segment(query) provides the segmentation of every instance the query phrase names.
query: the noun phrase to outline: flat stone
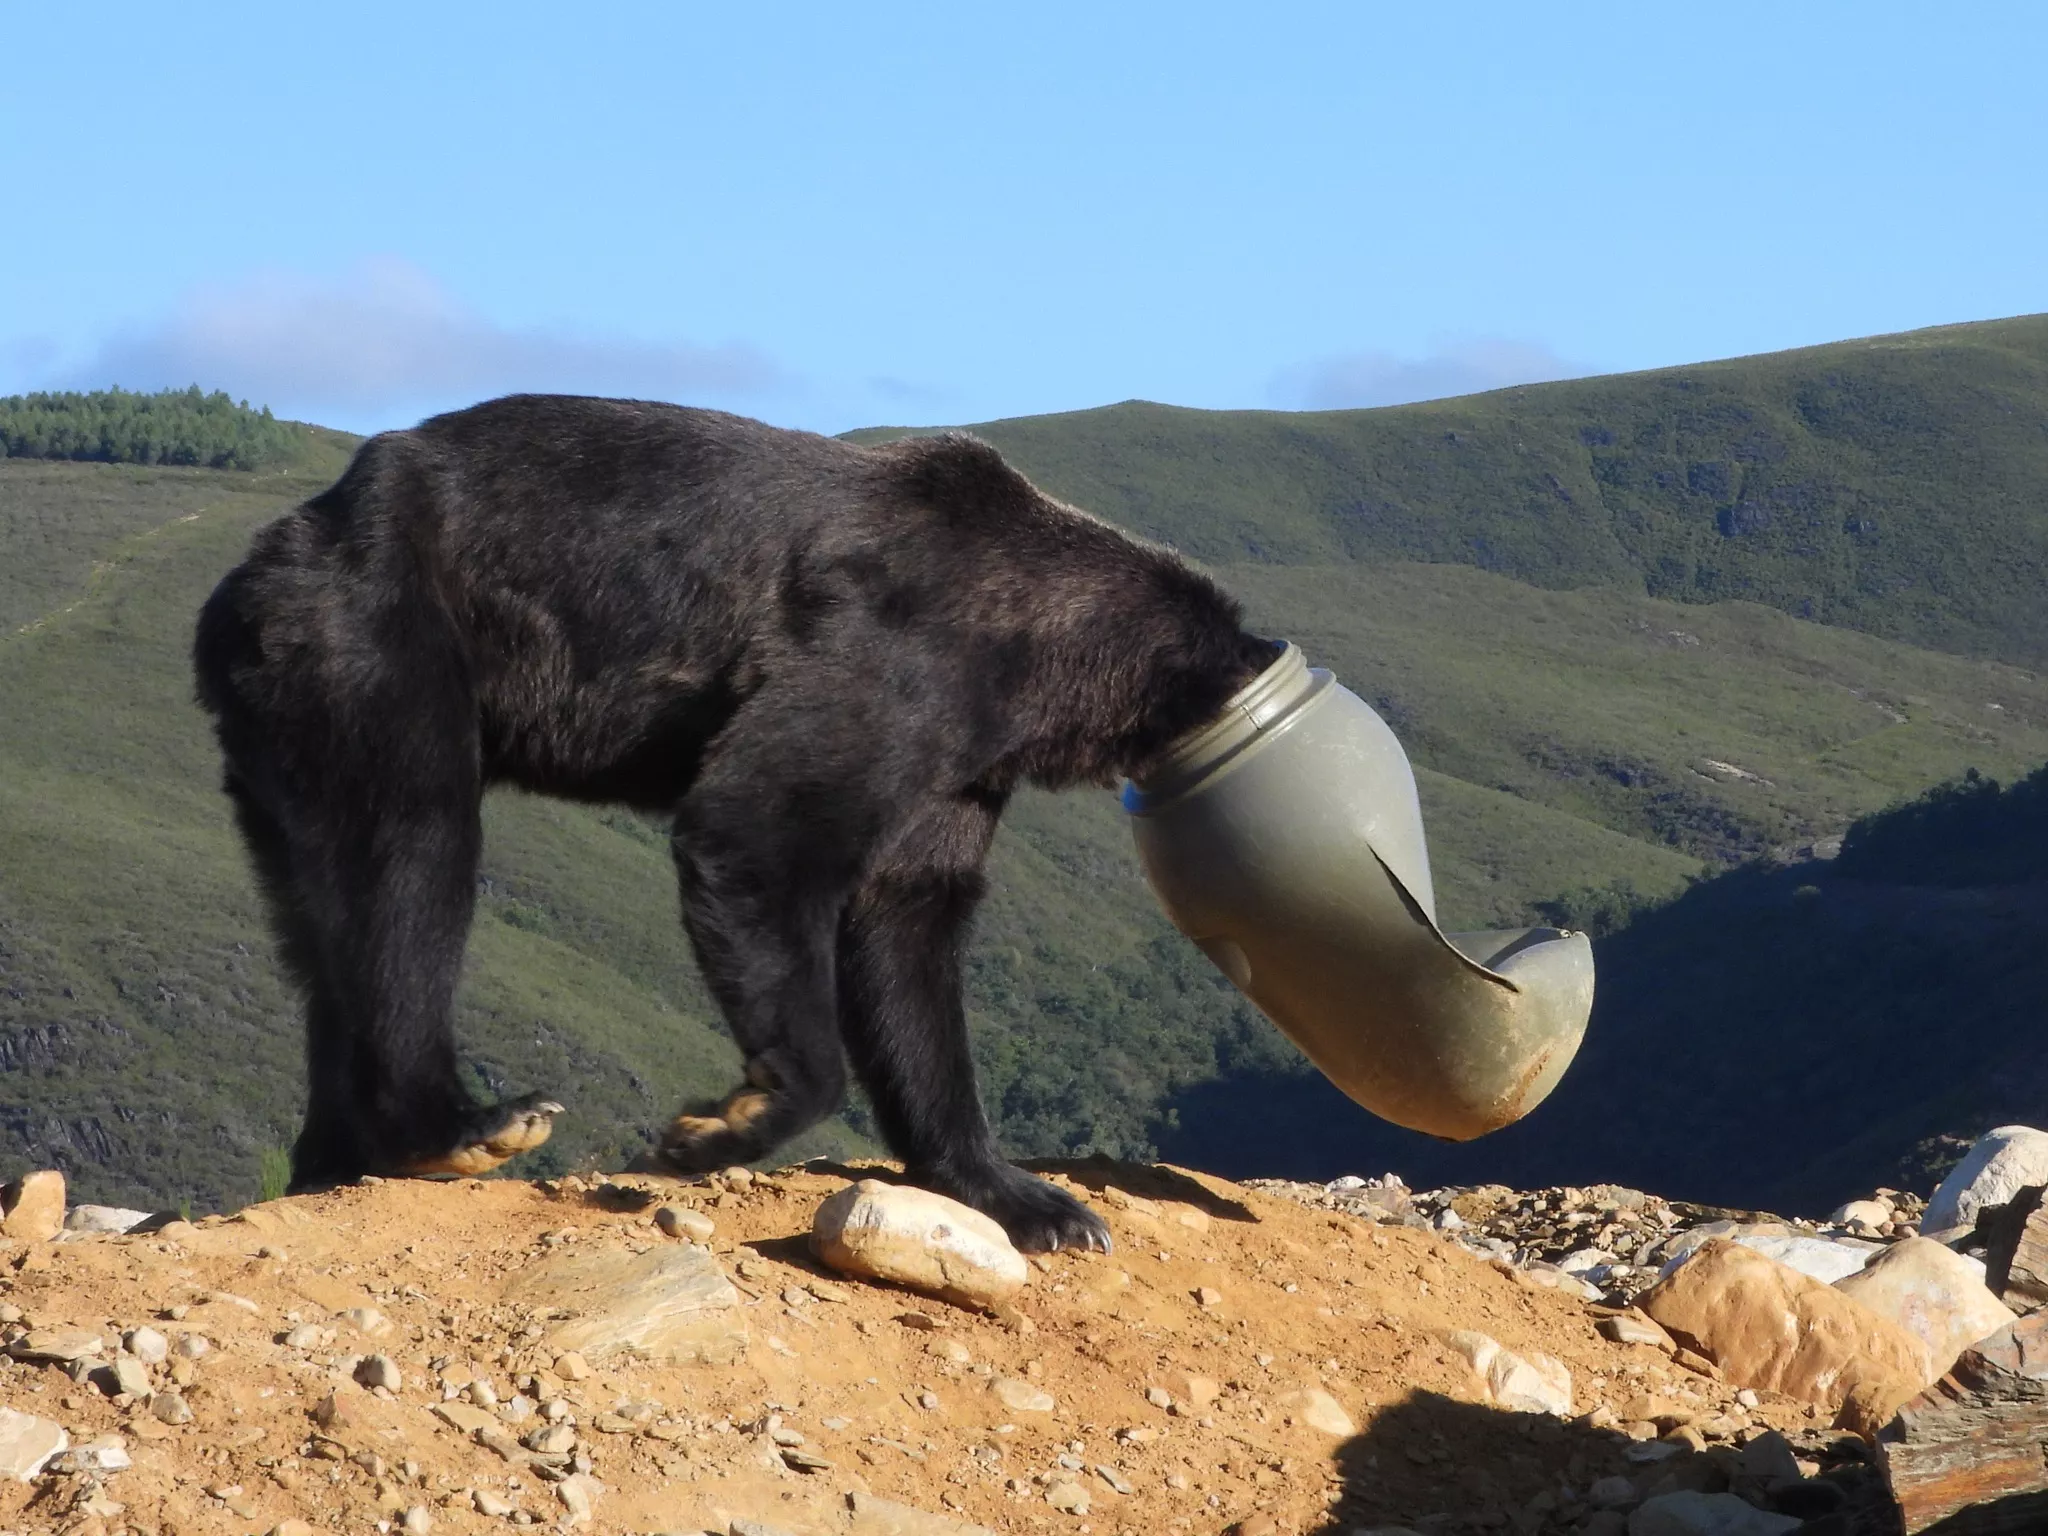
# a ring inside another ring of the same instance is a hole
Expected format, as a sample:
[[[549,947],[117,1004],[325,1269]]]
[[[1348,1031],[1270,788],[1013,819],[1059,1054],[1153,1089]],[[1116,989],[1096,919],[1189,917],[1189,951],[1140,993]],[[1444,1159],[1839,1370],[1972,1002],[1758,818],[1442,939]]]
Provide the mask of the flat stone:
[[[127,1208],[88,1204],[74,1206],[66,1213],[63,1224],[65,1230],[78,1233],[119,1235],[126,1233],[150,1220],[155,1213]]]
[[[1775,1514],[1755,1507],[1732,1493],[1702,1493],[1688,1490],[1663,1494],[1645,1501],[1629,1516],[1628,1536],[1777,1536],[1797,1530],[1804,1522],[1797,1517]]]
[[[104,1336],[86,1330],[68,1327],[53,1327],[32,1330],[8,1346],[8,1354],[15,1359],[29,1363],[66,1364],[99,1356],[104,1350]]]
[[[653,1248],[638,1256],[620,1250],[558,1255],[518,1271],[504,1287],[507,1301],[566,1310],[575,1315],[549,1324],[542,1345],[558,1354],[573,1352],[592,1363],[622,1355],[663,1364],[730,1364],[744,1355],[748,1334],[739,1312],[740,1295],[707,1249],[680,1244]]]
[[[1538,1412],[1569,1417],[1572,1403],[1572,1382],[1569,1368],[1553,1358],[1532,1352],[1526,1356],[1510,1351],[1489,1336],[1469,1330],[1458,1330],[1447,1337],[1448,1344],[1466,1359],[1485,1385],[1490,1401],[1507,1411]]]
[[[0,1235],[17,1241],[44,1242],[52,1240],[64,1229],[65,1209],[65,1183],[61,1173],[53,1170],[30,1172],[0,1188]]]
[[[1885,1248],[1881,1243],[1851,1237],[1823,1238],[1780,1223],[1743,1223],[1721,1220],[1686,1230],[1665,1245],[1661,1274],[1665,1279],[1709,1242],[1720,1239],[1737,1243],[1824,1284],[1831,1284],[1861,1269]]]
[[[1985,1133],[1936,1189],[1920,1222],[1920,1232],[1930,1235],[1952,1231],[1967,1232],[1974,1229],[1978,1213],[1983,1207],[2004,1205],[2029,1185],[2048,1185],[2048,1132],[2021,1125],[2009,1125]]]
[[[1019,1412],[1052,1412],[1057,1404],[1052,1395],[1027,1380],[1013,1377],[999,1376],[991,1381],[990,1390],[1009,1409]]]
[[[1927,1345],[1932,1375],[1945,1373],[1964,1348],[2012,1323],[2017,1316],[1990,1291],[1976,1265],[1939,1242],[1914,1236],[1896,1244],[1856,1274],[1835,1283],[1837,1290],[1894,1321]]]
[[[51,1421],[7,1407],[0,1407],[0,1477],[10,1477],[24,1483],[32,1481],[50,1460],[68,1448],[69,1438],[63,1427]]]
[[[1088,1489],[1074,1477],[1054,1477],[1047,1485],[1045,1492],[1045,1502],[1056,1510],[1078,1517],[1088,1515],[1091,1505],[1091,1498]]]
[[[577,1526],[587,1524],[592,1520],[597,1502],[605,1490],[604,1485],[586,1472],[569,1476],[556,1484],[555,1492],[566,1513],[564,1518],[566,1525]]]
[[[465,1437],[474,1436],[478,1431],[496,1427],[498,1422],[494,1415],[474,1405],[455,1400],[435,1404],[432,1409],[434,1414]]]
[[[1645,1345],[1669,1354],[1676,1352],[1677,1345],[1662,1327],[1639,1313],[1630,1312],[1599,1319],[1597,1330],[1600,1335],[1611,1342],[1627,1345]]]
[[[1774,1391],[1835,1411],[1857,1396],[1860,1414],[1882,1414],[1927,1384],[1932,1375],[1925,1345],[1895,1323],[1832,1288],[1735,1241],[1715,1240],[1643,1295],[1638,1305],[1682,1346],[1708,1359],[1732,1386]]]
[[[842,1272],[890,1281],[968,1305],[991,1305],[1014,1295],[1028,1279],[1028,1267],[999,1224],[978,1211],[927,1190],[864,1179],[826,1199],[817,1210],[810,1239],[813,1251],[823,1262]]]
[[[1307,1387],[1279,1394],[1271,1403],[1274,1410],[1326,1435],[1341,1438],[1349,1438],[1357,1433],[1357,1426],[1339,1402],[1324,1389]]]
[[[1947,1375],[1907,1403],[1877,1437],[1878,1458],[1909,1534],[1938,1524],[1944,1536],[1978,1536],[2048,1529],[2048,1312],[2037,1312],[1964,1351]]]
[[[852,1519],[848,1536],[998,1536],[989,1528],[944,1516],[933,1514],[857,1491],[848,1496]]]

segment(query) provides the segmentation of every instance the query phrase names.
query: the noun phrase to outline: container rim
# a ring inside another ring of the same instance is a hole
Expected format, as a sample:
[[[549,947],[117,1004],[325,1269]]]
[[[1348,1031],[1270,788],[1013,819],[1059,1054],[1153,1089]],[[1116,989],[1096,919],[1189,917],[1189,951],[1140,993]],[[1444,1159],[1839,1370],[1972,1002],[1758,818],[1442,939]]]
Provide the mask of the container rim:
[[[1299,645],[1286,640],[1277,659],[1229,699],[1216,717],[1172,742],[1142,778],[1133,777],[1126,785],[1122,803],[1131,814],[1143,814],[1185,793],[1247,749],[1288,724],[1305,707],[1334,683],[1334,675],[1323,669],[1309,667]]]

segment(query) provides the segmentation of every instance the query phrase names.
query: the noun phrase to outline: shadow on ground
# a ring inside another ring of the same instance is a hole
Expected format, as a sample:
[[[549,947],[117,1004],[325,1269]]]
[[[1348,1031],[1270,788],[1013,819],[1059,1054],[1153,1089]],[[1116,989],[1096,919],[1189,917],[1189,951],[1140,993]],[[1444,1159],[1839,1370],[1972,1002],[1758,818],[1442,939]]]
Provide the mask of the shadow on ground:
[[[1303,1536],[1344,1536],[1381,1527],[1405,1528],[1430,1536],[1498,1531],[1533,1536],[1604,1530],[1618,1536],[1627,1529],[1626,1512],[1644,1499],[1683,1490],[1712,1494],[1731,1490],[1733,1450],[1687,1453],[1674,1446],[1666,1460],[1631,1459],[1656,1454],[1622,1434],[1536,1414],[1512,1413],[1423,1391],[1378,1411],[1369,1429],[1341,1445],[1334,1458],[1337,1479],[1326,1518]],[[1824,1475],[1778,1491],[1764,1501],[1777,1512],[1804,1520],[1801,1536],[1899,1536],[1903,1528],[1861,1441],[1841,1435],[1822,1457]],[[1625,1478],[1633,1491],[1603,1517],[1588,1496],[1596,1483]]]

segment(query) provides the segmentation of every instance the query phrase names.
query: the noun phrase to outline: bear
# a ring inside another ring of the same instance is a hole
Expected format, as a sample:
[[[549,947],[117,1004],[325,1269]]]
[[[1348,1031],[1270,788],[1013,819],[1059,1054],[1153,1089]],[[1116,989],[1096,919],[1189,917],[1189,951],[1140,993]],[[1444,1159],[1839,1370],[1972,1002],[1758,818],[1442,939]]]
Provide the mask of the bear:
[[[266,527],[202,606],[193,649],[197,690],[222,750],[225,791],[258,879],[283,965],[304,1001],[308,1098],[289,1185],[298,1192],[375,1176],[477,1175],[544,1141],[561,1103],[543,1093],[481,1104],[459,1074],[451,1011],[477,891],[482,794],[495,784],[668,817],[684,932],[744,1062],[744,1081],[720,1102],[678,1115],[649,1155],[679,1175],[755,1161],[841,1105],[849,1059],[908,1178],[988,1214],[1023,1251],[1108,1247],[1108,1230],[1082,1203],[1003,1159],[976,1092],[962,997],[963,954],[997,820],[1018,786],[1113,786],[1216,715],[1278,652],[1245,628],[1239,603],[1180,556],[1046,495],[980,439],[952,432],[866,446],[680,404],[514,394],[367,439],[334,484]]]

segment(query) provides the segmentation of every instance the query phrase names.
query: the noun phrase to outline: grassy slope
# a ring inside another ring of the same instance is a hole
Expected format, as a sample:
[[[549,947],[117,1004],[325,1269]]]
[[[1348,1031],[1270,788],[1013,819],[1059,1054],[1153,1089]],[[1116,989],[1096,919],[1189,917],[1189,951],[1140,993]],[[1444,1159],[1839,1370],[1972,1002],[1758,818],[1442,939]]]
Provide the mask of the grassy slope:
[[[988,423],[975,428],[1054,492],[1207,561],[1309,565],[1402,559],[1471,564],[1552,589],[1602,584],[1682,601],[1742,600],[1924,646],[2033,664],[2048,660],[2048,378],[2048,316],[2029,316],[1645,373],[1549,384],[1385,410],[1322,413],[1202,412],[1135,402],[1099,410]]]
[[[1856,587],[1903,548],[1952,547],[1963,571],[1999,540],[2022,576],[2040,540],[2014,497],[1956,504],[1926,499],[1914,432],[1856,472],[1892,487],[1875,535],[1852,534],[1847,563],[1770,545],[1788,524],[1723,536],[1702,493],[1684,492],[1657,537],[1759,575],[1746,602],[1697,603],[1710,587],[1667,583],[1624,537],[1615,474],[1584,441],[1585,425],[1632,443],[1666,419],[1670,462],[1795,468],[1842,479],[1853,433],[1800,399],[1806,374],[1853,400],[1891,399],[1866,373],[1954,405],[1956,372],[1989,357],[1996,388],[2025,395],[2044,327],[2030,320],[1625,380],[1554,386],[1402,410],[1325,416],[1208,415],[1135,406],[985,429],[1053,488],[1211,559],[1268,631],[1292,635],[1391,718],[1415,756],[1445,916],[1455,924],[1514,920],[1558,892],[1622,880],[1655,895],[1763,846],[1805,840],[1971,764],[2004,777],[2048,754],[2048,687],[2026,670],[2036,617],[1985,591]],[[256,525],[332,472],[343,442],[325,438],[296,476],[256,477],[90,465],[0,464],[0,1127],[19,1159],[63,1161],[92,1193],[209,1202],[250,1192],[259,1148],[289,1139],[297,1094],[297,1035],[216,790],[211,749],[189,693],[184,655],[192,610]],[[1024,797],[1007,822],[971,967],[971,1004],[989,1101],[1014,1152],[1144,1148],[1163,1134],[1238,1139],[1247,1083],[1295,1082],[1293,1053],[1166,925],[1139,879],[1109,796]],[[664,839],[636,819],[506,796],[489,804],[486,881],[461,1018],[465,1045],[487,1084],[555,1089],[573,1104],[550,1160],[614,1153],[689,1096],[726,1087],[734,1064],[679,941]],[[2026,482],[2043,416],[2037,392],[2013,441],[1968,420],[1942,429],[1982,460],[1962,478],[1976,491]],[[1816,611],[1876,633],[1906,633],[2004,662],[1936,652],[1786,616],[1804,597],[1771,585],[1787,573],[1836,572]],[[1717,781],[1708,760],[1736,764],[1770,782]],[[1405,514],[1354,510],[1399,490]],[[1774,460],[1759,445],[1760,420],[1784,439]]]

